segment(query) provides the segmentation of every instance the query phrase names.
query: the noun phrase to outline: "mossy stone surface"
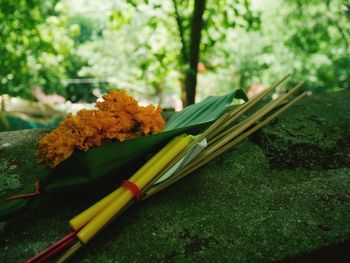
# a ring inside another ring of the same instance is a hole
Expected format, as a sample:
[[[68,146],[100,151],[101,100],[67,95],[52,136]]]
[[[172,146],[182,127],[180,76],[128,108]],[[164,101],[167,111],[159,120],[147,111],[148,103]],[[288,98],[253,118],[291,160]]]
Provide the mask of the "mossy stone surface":
[[[131,208],[99,234],[72,262],[265,262],[276,261],[342,242],[350,238],[350,105],[350,90],[341,92],[308,97],[293,107],[274,122],[249,139],[243,142],[186,178],[153,197]],[[21,262],[57,240],[69,231],[68,220],[95,201],[95,196],[69,201],[43,198],[35,203],[35,207],[11,222],[2,223],[0,233],[0,258],[5,262]],[[0,133],[1,163],[8,165],[1,173],[1,178],[15,174],[18,186],[36,180],[47,171],[35,163],[34,152],[38,138],[44,133],[40,130]],[[0,190],[3,195],[12,192],[14,187]]]
[[[314,169],[328,169],[345,167],[349,167],[350,157],[350,91],[346,90],[341,92],[310,97],[283,114],[283,116],[276,122],[263,128],[254,138],[258,138],[258,142],[264,149],[267,157],[269,158],[272,168],[291,169],[301,168]]]

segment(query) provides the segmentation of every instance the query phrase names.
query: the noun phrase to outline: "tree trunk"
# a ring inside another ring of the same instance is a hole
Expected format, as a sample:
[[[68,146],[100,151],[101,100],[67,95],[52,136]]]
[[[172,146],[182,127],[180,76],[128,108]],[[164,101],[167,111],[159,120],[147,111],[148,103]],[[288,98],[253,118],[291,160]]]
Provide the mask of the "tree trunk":
[[[183,105],[187,105],[186,98],[186,91],[184,83],[185,75],[185,68],[187,67],[188,61],[188,53],[187,46],[185,38],[185,32],[183,24],[182,19],[179,12],[178,7],[176,0],[173,0],[174,10],[175,14],[175,18],[177,23],[179,34],[182,46],[181,49],[181,76],[179,79],[179,84],[181,89],[181,93],[180,97]]]
[[[186,105],[194,104],[195,100],[197,80],[197,66],[199,59],[201,33],[203,22],[203,15],[205,8],[205,0],[195,0],[192,20],[191,27],[190,50],[189,55],[189,60],[188,62],[189,66],[185,74],[185,81],[186,101]]]

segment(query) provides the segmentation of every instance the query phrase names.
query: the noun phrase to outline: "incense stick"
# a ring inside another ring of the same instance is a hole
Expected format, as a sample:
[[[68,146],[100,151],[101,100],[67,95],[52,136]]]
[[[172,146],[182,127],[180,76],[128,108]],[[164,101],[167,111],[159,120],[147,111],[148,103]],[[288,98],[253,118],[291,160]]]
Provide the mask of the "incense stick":
[[[204,161],[193,167],[192,167],[190,171],[186,171],[186,175],[187,174],[197,169],[203,165],[204,164],[216,157],[222,153],[235,145],[259,129],[267,124],[285,111],[304,97],[306,96],[306,93],[303,93],[279,110],[251,129],[241,135],[234,140],[227,144],[211,155]]]
[[[231,131],[235,131],[236,132],[230,135],[226,140],[229,140],[231,136],[232,137],[233,137],[243,131],[259,119],[270,112],[275,108],[279,106],[283,101],[294,93],[299,89],[302,84],[302,82],[300,82],[300,83],[287,93],[272,101],[264,106],[255,113],[245,120],[239,123],[233,127],[232,126]],[[224,132],[224,135],[218,135],[220,139],[221,138],[230,133],[231,132]]]
[[[280,96],[280,97],[264,106],[258,111],[248,118],[244,123],[240,125],[230,133],[225,136],[220,140],[210,146],[204,151],[191,163],[187,169],[190,169],[191,166],[195,166],[214,152],[227,143],[233,139],[260,119],[266,115],[277,106],[281,102],[294,93],[298,90],[302,83],[300,83],[294,87],[294,88],[284,95]]]
[[[259,102],[268,94],[274,90],[290,77],[290,73],[270,87],[254,97],[254,98],[247,102],[241,105],[230,113],[230,119],[225,123],[217,129],[215,130],[207,137],[208,141],[212,138],[218,134],[230,125],[255,105]]]
[[[79,250],[83,245],[80,241],[77,241],[77,242],[73,244],[74,245],[70,247],[56,262],[57,263],[61,263],[65,262]]]
[[[181,179],[195,170],[199,168],[219,155],[226,151],[241,141],[246,138],[254,132],[267,124],[285,111],[304,97],[307,95],[304,92],[303,94],[294,99],[277,111],[260,123],[251,129],[241,135],[218,150],[199,162],[195,166],[189,167],[191,168],[186,167],[176,175],[159,185],[153,187],[148,191],[146,193],[146,197],[149,197],[155,194]]]

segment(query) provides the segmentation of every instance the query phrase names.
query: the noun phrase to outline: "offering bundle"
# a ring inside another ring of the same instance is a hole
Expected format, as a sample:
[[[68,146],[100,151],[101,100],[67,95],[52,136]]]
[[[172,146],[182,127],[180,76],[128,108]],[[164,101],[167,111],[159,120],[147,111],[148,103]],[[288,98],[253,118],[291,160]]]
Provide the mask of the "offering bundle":
[[[295,97],[301,83],[276,99],[263,103],[269,94],[289,77],[288,75],[270,88],[248,101],[243,91],[239,90],[223,96],[209,97],[201,102],[187,107],[182,111],[174,114],[165,122],[161,116],[161,109],[152,105],[142,107],[124,92],[113,91],[104,96],[104,101],[96,103],[98,110],[82,111],[75,116],[70,115],[55,130],[43,137],[39,144],[37,155],[39,162],[51,167],[50,173],[46,177],[22,190],[19,194],[9,197],[0,204],[0,219],[8,218],[30,204],[35,199],[45,195],[59,196],[60,194],[83,195],[83,189],[88,192],[91,187],[110,181],[115,181],[116,189],[68,222],[73,231],[51,246],[25,262],[43,262],[60,253],[61,255],[57,262],[64,262],[69,258],[130,206],[161,191],[229,149],[271,121],[305,96],[305,92]],[[234,98],[246,100],[243,104],[231,105]]]

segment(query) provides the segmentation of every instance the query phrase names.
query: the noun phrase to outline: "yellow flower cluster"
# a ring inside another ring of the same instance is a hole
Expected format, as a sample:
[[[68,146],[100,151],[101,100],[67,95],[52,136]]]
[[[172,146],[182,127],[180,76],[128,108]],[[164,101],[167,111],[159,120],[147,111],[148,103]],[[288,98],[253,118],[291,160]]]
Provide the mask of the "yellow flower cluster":
[[[143,135],[153,134],[161,132],[164,128],[165,122],[161,115],[161,108],[150,105],[145,107],[139,106],[137,102],[134,98],[127,96],[125,91],[117,91],[113,90],[103,96],[104,101],[96,103],[97,110],[80,110],[75,117],[70,113],[65,120],[61,122],[59,127],[46,135],[40,140],[37,152],[37,158],[40,163],[44,163],[53,168],[72,154],[75,148],[85,151],[94,146],[98,146],[108,142],[114,139],[121,141]]]

